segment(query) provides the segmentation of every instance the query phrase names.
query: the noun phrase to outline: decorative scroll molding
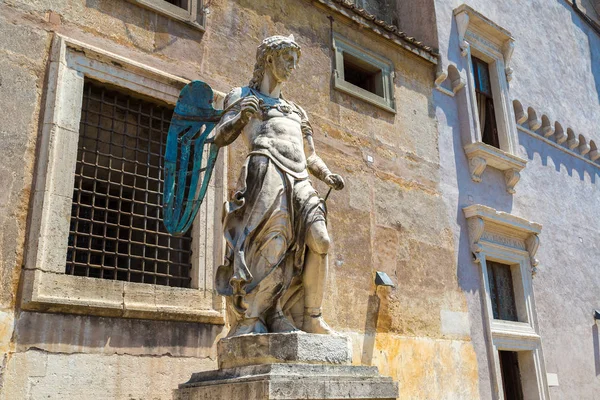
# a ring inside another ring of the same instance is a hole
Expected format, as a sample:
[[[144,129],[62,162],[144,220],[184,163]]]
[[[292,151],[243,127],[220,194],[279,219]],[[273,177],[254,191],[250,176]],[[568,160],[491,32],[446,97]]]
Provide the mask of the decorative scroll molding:
[[[506,189],[508,193],[513,194],[516,192],[514,188],[520,179],[520,173],[515,169],[509,169],[505,171],[504,170],[504,174],[506,185]]]
[[[513,107],[517,129],[530,135],[538,138],[565,152],[597,167],[600,167],[600,153],[597,146],[593,140],[588,140],[584,135],[576,134],[573,129],[569,128],[564,129],[562,124],[544,113],[540,119],[536,110],[532,107],[528,107],[526,112],[522,103],[518,100],[513,100]]]
[[[487,166],[487,160],[483,157],[479,157],[475,156],[469,159],[469,168],[471,173],[471,177],[473,181],[478,183],[482,181],[482,176]]]
[[[461,54],[464,58],[467,56],[469,49],[469,43],[465,40],[465,36],[469,23],[469,19],[470,19],[469,15],[467,11],[463,10],[455,15],[458,30],[459,38],[459,45],[461,50]]]
[[[520,178],[520,171],[524,169],[527,161],[503,151],[499,149],[481,142],[475,142],[464,147],[467,156],[469,160],[469,164],[472,180],[475,182],[481,182],[482,175],[488,165],[499,170],[504,172],[507,193],[515,194],[515,187]]]
[[[510,66],[510,64],[515,45],[515,41],[511,37],[504,45],[502,51],[503,49],[503,54],[505,65],[505,71],[507,80],[509,83],[512,79],[513,70]]]
[[[537,270],[537,266],[539,262],[535,257],[540,243],[539,236],[535,234],[528,237],[525,241],[526,246],[528,251],[530,255],[530,263],[532,267],[532,274],[535,274]]]
[[[484,232],[485,224],[482,218],[475,217],[468,219],[468,226],[471,245],[470,247],[471,251],[475,258],[475,262],[480,263],[479,254],[482,250],[482,248],[479,243],[479,242]]]

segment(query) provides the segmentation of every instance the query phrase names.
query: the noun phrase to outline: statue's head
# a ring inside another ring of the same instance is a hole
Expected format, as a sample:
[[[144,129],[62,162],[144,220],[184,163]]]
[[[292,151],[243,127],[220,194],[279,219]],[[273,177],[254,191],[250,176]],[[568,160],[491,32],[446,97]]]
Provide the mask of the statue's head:
[[[288,37],[276,35],[264,39],[257,50],[255,68],[249,86],[254,89],[259,89],[267,68],[273,73],[274,77],[280,81],[284,81],[288,79],[292,71],[296,66],[301,54],[300,46],[294,40],[293,34]]]

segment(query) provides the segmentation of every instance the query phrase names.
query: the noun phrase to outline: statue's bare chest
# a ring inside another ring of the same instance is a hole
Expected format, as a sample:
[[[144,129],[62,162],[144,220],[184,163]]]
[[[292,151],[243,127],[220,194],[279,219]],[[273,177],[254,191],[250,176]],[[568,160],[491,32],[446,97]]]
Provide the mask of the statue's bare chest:
[[[301,126],[301,115],[298,108],[284,101],[265,101],[261,98],[260,111],[246,126],[246,136],[252,151],[265,151],[277,160],[288,169],[297,172],[304,171],[306,167]]]

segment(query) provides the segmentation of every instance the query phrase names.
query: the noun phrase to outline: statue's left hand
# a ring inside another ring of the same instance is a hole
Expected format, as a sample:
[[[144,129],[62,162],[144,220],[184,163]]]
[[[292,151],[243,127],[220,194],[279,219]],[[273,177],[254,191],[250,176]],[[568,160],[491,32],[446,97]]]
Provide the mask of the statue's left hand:
[[[344,188],[344,181],[342,177],[340,175],[336,174],[329,174],[324,180],[325,183],[336,190],[340,190]]]

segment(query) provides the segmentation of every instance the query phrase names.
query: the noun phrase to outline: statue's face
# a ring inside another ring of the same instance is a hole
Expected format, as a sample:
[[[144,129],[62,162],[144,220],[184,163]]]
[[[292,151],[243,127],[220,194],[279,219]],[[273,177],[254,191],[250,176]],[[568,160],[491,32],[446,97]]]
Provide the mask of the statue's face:
[[[284,82],[288,80],[291,75],[293,71],[297,67],[298,59],[298,55],[296,51],[290,48],[281,52],[281,53],[275,56],[271,56],[269,64],[273,77],[279,82]]]

